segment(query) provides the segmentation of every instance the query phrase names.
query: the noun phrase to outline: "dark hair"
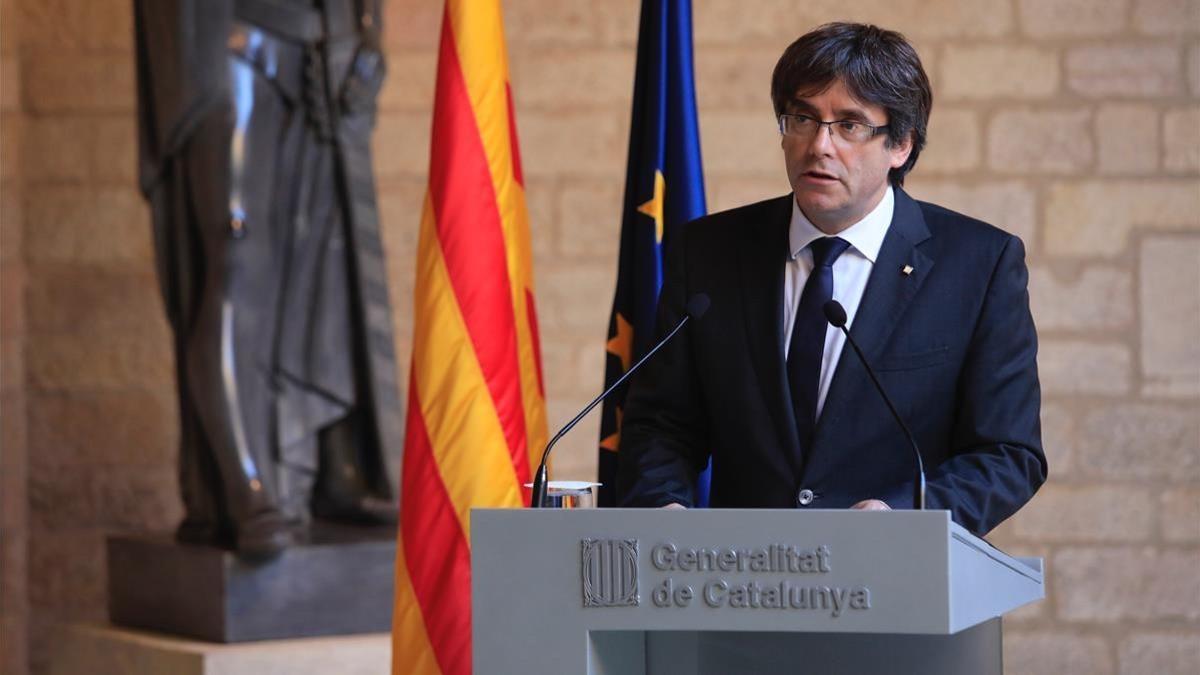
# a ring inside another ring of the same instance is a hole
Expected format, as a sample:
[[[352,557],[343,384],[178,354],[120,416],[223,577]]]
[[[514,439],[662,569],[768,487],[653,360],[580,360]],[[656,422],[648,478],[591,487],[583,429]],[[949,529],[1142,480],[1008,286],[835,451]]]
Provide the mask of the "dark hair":
[[[932,104],[932,94],[929,82],[916,51],[901,34],[871,25],[851,23],[828,23],[802,36],[786,49],[777,63],[772,76],[771,94],[776,116],[787,112],[787,105],[797,95],[806,96],[820,94],[839,78],[855,98],[885,108],[888,114],[887,144],[892,147],[911,135],[912,151],[904,165],[889,172],[889,180],[894,186],[902,185],[905,176],[914,166],[926,140],[926,131]]]

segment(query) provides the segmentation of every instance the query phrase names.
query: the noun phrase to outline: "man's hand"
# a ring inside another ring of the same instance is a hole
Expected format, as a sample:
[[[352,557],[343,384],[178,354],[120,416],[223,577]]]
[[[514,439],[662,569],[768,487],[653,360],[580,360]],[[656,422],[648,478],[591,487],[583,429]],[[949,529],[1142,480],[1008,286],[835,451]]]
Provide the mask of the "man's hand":
[[[686,510],[686,507],[678,503],[670,503],[659,508],[666,510]]]
[[[891,510],[890,506],[881,500],[873,499],[868,499],[859,502],[850,507],[853,510],[882,511]]]

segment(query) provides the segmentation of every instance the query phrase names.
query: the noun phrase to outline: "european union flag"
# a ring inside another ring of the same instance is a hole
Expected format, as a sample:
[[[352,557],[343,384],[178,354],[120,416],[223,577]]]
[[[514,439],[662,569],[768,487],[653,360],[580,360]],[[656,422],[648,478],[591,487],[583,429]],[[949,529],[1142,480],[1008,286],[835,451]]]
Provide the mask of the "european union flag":
[[[629,150],[624,200],[618,277],[607,342],[606,387],[617,379],[653,345],[655,310],[663,278],[664,234],[676,226],[704,215],[706,210],[693,77],[691,0],[642,0]],[[600,506],[614,506],[622,412],[627,384],[603,404],[599,458]],[[707,504],[708,474],[706,470],[698,487],[699,505]]]

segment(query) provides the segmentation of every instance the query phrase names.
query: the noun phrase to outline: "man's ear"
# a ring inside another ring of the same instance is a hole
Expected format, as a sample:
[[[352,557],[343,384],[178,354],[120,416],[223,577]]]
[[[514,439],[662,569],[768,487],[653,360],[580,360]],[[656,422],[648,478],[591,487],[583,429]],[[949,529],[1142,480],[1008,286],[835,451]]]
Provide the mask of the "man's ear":
[[[903,166],[908,159],[913,149],[913,145],[912,134],[910,133],[900,142],[894,145],[888,149],[890,156],[890,164],[891,168],[895,169]]]

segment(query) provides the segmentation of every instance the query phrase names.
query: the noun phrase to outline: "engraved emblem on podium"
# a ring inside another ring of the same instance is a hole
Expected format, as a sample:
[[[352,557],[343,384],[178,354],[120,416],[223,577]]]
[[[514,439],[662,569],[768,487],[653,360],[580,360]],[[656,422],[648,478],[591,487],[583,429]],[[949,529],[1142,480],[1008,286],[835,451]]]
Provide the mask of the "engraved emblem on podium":
[[[634,606],[639,605],[638,574],[638,541],[634,539],[582,539],[581,544],[581,575],[584,607],[601,607]]]

